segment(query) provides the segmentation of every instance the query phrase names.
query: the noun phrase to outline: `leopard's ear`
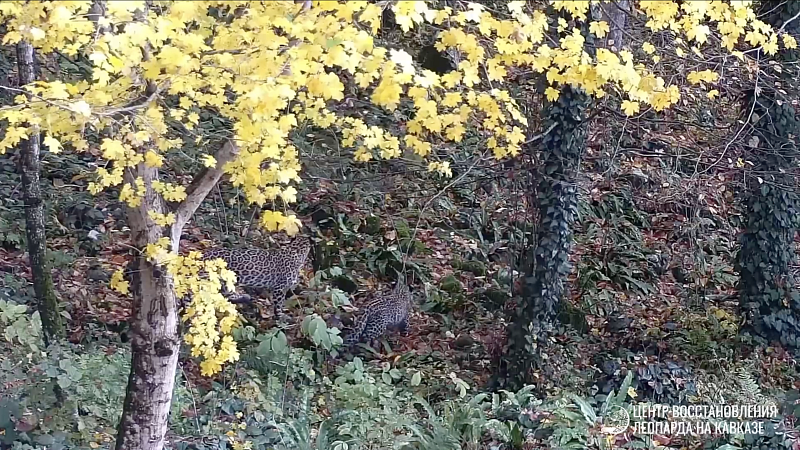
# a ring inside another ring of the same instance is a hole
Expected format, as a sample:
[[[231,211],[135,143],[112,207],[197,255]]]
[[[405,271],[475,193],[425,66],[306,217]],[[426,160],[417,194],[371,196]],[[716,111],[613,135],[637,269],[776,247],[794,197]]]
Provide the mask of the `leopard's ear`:
[[[405,270],[403,269],[399,270],[395,267],[391,267],[392,270],[395,274],[396,279],[396,283],[400,283],[402,279],[402,281],[404,285],[406,281],[406,277]],[[389,276],[389,273],[385,274]]]
[[[404,275],[400,274],[397,280],[393,290],[396,293],[406,293],[410,292],[409,287],[407,283]]]

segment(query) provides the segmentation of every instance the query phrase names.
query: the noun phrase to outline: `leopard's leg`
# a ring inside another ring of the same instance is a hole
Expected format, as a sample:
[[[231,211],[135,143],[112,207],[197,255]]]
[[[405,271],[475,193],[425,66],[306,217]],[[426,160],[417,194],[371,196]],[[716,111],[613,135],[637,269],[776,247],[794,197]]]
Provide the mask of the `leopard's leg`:
[[[409,334],[410,327],[409,326],[409,318],[407,315],[399,324],[399,330],[402,336],[408,336]]]
[[[370,347],[379,352],[381,352],[381,338],[386,332],[387,328],[386,324],[381,322],[377,322],[367,329],[364,334],[362,339],[367,342]]]
[[[287,290],[279,288],[271,288],[270,290],[272,299],[273,301],[274,315],[278,321],[283,322],[288,322],[289,316],[284,313],[283,309],[286,298]]]

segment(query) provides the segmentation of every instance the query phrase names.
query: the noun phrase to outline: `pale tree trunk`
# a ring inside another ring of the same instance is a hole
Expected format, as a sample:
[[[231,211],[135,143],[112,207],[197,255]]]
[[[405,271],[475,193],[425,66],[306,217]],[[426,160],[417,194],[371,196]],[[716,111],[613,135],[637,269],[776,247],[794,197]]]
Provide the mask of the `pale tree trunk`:
[[[116,450],[163,450],[168,425],[180,347],[178,306],[172,277],[166,269],[148,261],[145,254],[135,254],[130,268],[133,303],[130,323],[131,367],[115,446]],[[133,247],[143,250],[149,244],[156,244],[161,237],[169,236],[169,230],[156,224],[149,216],[150,211],[165,213],[168,208],[161,196],[153,190],[152,183],[159,178],[158,169],[140,163],[135,170],[126,170],[125,182],[133,184],[138,175],[146,186],[145,196],[138,207],[127,207],[127,217]],[[90,11],[90,17],[100,33],[109,32],[108,28],[99,26],[99,20],[105,14],[106,0],[95,0]],[[151,98],[159,92],[154,82],[148,82],[146,89],[147,97]],[[135,14],[136,20],[142,20],[149,5],[148,1],[144,9]],[[143,48],[145,58],[149,58],[149,49]]]
[[[149,262],[144,255],[136,256],[131,268],[133,304],[131,328],[132,362],[116,444],[116,450],[161,450],[164,444],[176,374],[180,343],[178,306],[171,276],[165,268]],[[167,206],[163,200],[151,187],[152,182],[158,179],[158,170],[139,164],[136,172],[143,180],[148,191],[139,208],[128,208],[128,224],[131,230],[133,246],[141,249],[165,236],[170,238],[172,251],[178,252],[182,230],[199,205],[222,176],[222,167],[238,153],[238,147],[229,140],[217,154],[217,166],[200,172],[187,190],[187,198],[175,208],[176,221],[171,228],[160,227],[149,218],[148,211],[167,212]],[[133,177],[129,176],[127,182],[133,182]]]
[[[58,310],[58,303],[50,270],[46,257],[47,246],[45,228],[45,216],[40,184],[40,142],[39,127],[31,124],[28,139],[22,142],[20,146],[21,161],[20,166],[25,213],[27,246],[38,310],[41,317],[44,340],[46,345],[65,336],[65,330],[63,322]],[[36,80],[34,67],[35,57],[34,50],[31,44],[25,41],[17,43],[17,56],[19,72],[19,79],[21,87]]]
[[[168,422],[180,345],[177,299],[174,293],[172,276],[162,268],[156,266],[143,255],[138,255],[131,264],[133,305],[131,323],[131,340],[132,362],[116,444],[118,450],[148,449],[159,450],[163,448]],[[157,169],[146,167],[143,163],[138,165],[136,172],[143,180],[148,190],[139,207],[128,208],[127,215],[133,246],[142,249],[165,236],[165,229],[154,223],[148,216],[148,211],[165,212],[165,203],[151,187],[152,182],[158,179]],[[126,182],[133,182],[133,177],[128,176]]]
[[[136,255],[131,267],[133,305],[131,322],[131,339],[132,363],[115,446],[116,450],[163,450],[168,425],[180,347],[179,310],[172,277],[165,267],[155,265],[143,255]],[[232,141],[227,141],[215,155],[216,167],[203,169],[187,188],[187,198],[177,205],[169,205],[152,188],[152,182],[158,180],[158,170],[140,163],[134,172],[126,171],[126,182],[132,183],[137,175],[145,182],[146,194],[138,208],[128,208],[127,215],[133,246],[142,250],[149,244],[155,244],[162,236],[170,239],[171,251],[178,252],[182,231],[196,210],[223,175],[222,167],[237,156],[239,149]],[[157,225],[149,216],[150,210],[158,213],[175,212],[175,222],[168,228]],[[89,15],[97,25],[105,10],[105,0],[95,0]],[[152,82],[148,82],[145,94],[146,102],[154,101],[161,89]],[[150,49],[146,45],[142,49],[144,60],[150,60]],[[143,10],[135,15],[135,20],[145,20]],[[150,7],[150,0],[145,2],[145,9]]]

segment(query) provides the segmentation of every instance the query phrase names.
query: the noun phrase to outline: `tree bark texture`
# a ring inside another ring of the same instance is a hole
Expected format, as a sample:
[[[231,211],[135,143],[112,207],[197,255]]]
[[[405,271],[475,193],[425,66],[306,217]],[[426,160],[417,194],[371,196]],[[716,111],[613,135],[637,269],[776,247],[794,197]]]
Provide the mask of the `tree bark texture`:
[[[627,13],[629,10],[629,0],[617,0],[612,2],[599,4],[602,11],[602,19],[608,23],[609,27],[609,32],[605,39],[595,40],[598,47],[602,45],[606,48],[618,51],[623,49],[624,43],[624,35],[623,31],[625,27],[627,18]]]
[[[180,344],[178,307],[171,275],[165,269],[148,261],[145,255],[137,255],[131,265],[133,303],[131,325],[132,362],[115,449],[120,450],[161,450],[164,446],[176,374]],[[147,188],[147,193],[138,207],[128,208],[127,215],[134,247],[142,249],[164,237],[169,237],[169,233],[149,218],[148,211],[165,212],[164,200],[151,188],[152,182],[158,179],[157,169],[140,164],[135,172],[142,177]],[[128,176],[126,182],[133,182],[132,177]]]
[[[156,266],[143,255],[137,255],[128,272],[132,274],[133,316],[131,323],[132,363],[116,446],[116,450],[159,450],[163,448],[165,435],[167,430],[180,346],[179,311],[172,278],[165,268]],[[169,229],[160,227],[149,218],[148,211],[164,213],[169,209],[162,197],[151,189],[152,182],[158,179],[158,170],[140,164],[136,172],[141,175],[148,192],[138,208],[128,208],[128,221],[135,247],[142,249],[164,237],[170,237],[172,251],[178,252],[181,234],[185,225],[222,176],[222,167],[239,153],[239,147],[229,139],[216,154],[217,166],[200,172],[187,190],[187,198],[175,208],[176,221]],[[133,176],[126,176],[126,183],[134,182]]]
[[[46,346],[64,336],[65,332],[63,321],[58,310],[58,303],[52,278],[46,255],[47,248],[44,205],[40,185],[40,138],[38,126],[30,126],[28,139],[20,143],[22,186],[25,211],[27,246],[37,305],[41,318]],[[17,44],[17,52],[20,86],[34,82],[36,78],[34,65],[35,55],[32,45],[24,40]]]

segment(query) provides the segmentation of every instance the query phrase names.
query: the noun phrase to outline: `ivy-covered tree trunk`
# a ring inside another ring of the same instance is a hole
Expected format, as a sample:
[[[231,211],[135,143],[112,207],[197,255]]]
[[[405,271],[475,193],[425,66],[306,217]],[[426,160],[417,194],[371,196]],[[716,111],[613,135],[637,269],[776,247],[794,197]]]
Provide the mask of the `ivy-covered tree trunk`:
[[[796,90],[798,50],[781,49],[777,57],[783,70],[781,76],[784,82],[780,83],[769,81],[758,86],[752,94],[747,110],[752,110],[756,119],[751,140],[758,143],[747,158],[754,163],[753,172],[748,178],[748,195],[746,199],[746,229],[742,236],[737,265],[740,275],[739,286],[740,303],[748,318],[752,329],[763,336],[794,348],[800,348],[800,293],[791,278],[789,267],[794,258],[794,241],[797,223],[797,195],[792,174],[796,165],[800,126],[793,103],[800,93]],[[800,2],[765,1],[761,4],[762,11],[767,12],[766,22],[778,29],[786,24],[785,33],[792,35],[800,34],[800,22],[795,17],[800,11]]]
[[[584,92],[567,87],[562,89],[558,100],[547,104],[544,112],[545,120],[542,127],[551,131],[542,138],[541,166],[536,174],[539,179],[538,194],[539,223],[533,264],[528,267],[522,285],[522,295],[512,323],[508,328],[508,351],[505,357],[505,378],[500,384],[514,390],[529,382],[532,370],[541,366],[543,347],[551,333],[559,311],[567,275],[570,271],[569,257],[573,240],[572,226],[577,216],[577,197],[576,178],[581,156],[586,146],[587,136],[586,112],[591,100]]]
[[[64,324],[58,309],[58,303],[50,269],[46,256],[47,245],[45,229],[45,214],[40,185],[40,139],[38,126],[31,125],[28,139],[20,143],[20,166],[25,213],[27,246],[35,293],[46,345],[65,336]],[[34,49],[30,43],[22,41],[16,45],[20,85],[25,85],[36,81],[34,65],[35,61]]]
[[[538,145],[531,145],[524,150],[532,155],[538,149],[538,167],[533,168],[533,178],[539,180],[534,204],[539,209],[536,240],[532,254],[522,258],[524,278],[513,319],[507,328],[507,349],[500,362],[500,368],[494,378],[494,387],[516,390],[534,381],[534,372],[540,369],[548,370],[548,344],[558,320],[567,277],[571,269],[569,259],[573,241],[573,225],[578,215],[577,176],[582,155],[586,147],[588,134],[587,112],[593,100],[581,89],[565,86],[560,89],[558,100],[544,102],[542,127],[546,131]],[[586,42],[584,49],[593,57],[595,52],[595,39],[588,29],[588,20],[579,25]],[[600,20],[604,9],[594,7],[591,12],[594,20]],[[555,11],[552,6],[548,8],[548,16],[561,16],[568,21],[573,19]],[[551,25],[550,34],[557,35],[556,25]],[[541,82],[549,85],[542,76]]]

